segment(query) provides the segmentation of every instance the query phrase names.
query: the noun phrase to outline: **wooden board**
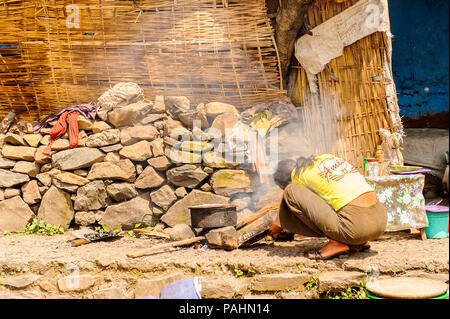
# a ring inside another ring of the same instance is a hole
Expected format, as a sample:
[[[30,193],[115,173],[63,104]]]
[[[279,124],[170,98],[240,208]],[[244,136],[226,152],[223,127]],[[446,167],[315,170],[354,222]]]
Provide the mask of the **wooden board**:
[[[426,299],[439,296],[445,293],[448,289],[448,285],[439,281],[426,278],[412,277],[399,277],[397,278],[392,278],[377,280],[372,280],[367,283],[366,288],[367,290],[376,296],[393,299]]]

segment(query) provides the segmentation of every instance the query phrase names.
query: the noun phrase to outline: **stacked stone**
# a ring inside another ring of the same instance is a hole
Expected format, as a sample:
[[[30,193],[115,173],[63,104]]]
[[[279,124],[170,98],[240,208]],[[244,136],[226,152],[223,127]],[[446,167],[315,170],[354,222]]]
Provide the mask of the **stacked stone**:
[[[60,225],[66,229],[75,225],[89,226],[106,225],[127,230],[138,224],[153,226],[159,222],[171,227],[181,223],[191,225],[189,206],[209,203],[222,204],[232,204],[237,207],[239,220],[253,213],[251,194],[256,179],[250,165],[227,161],[217,150],[229,147],[222,138],[226,130],[239,122],[239,113],[233,105],[215,102],[193,106],[187,97],[171,96],[157,96],[153,102],[146,101],[141,90],[137,85],[130,85],[129,90],[115,95],[111,90],[100,96],[98,118],[92,123],[80,115],[78,119],[79,133],[79,143],[76,148],[70,149],[67,133],[54,143],[50,156],[43,153],[50,141],[50,127],[43,129],[36,135],[31,130],[36,123],[16,122],[12,112],[0,122],[0,231],[22,231],[32,219],[37,217],[52,225]],[[246,149],[235,149],[235,151],[244,153]],[[201,125],[194,126],[194,120]]]

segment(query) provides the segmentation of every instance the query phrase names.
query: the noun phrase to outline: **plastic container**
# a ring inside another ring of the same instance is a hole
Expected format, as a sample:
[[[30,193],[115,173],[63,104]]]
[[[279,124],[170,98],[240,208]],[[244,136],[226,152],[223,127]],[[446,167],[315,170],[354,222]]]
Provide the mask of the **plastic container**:
[[[379,145],[378,144],[377,149],[375,153],[375,156],[377,160],[380,164],[384,162],[384,152],[381,145]]]
[[[427,217],[428,218],[429,226],[425,228],[426,237],[432,239],[441,238],[447,238],[449,229],[449,208],[445,206],[431,205],[433,206],[425,206]]]
[[[376,296],[371,293],[366,289],[365,288],[365,292],[368,298],[373,299],[387,299],[389,298],[380,297]],[[449,292],[447,289],[447,292],[442,295],[436,297],[428,298],[429,299],[448,299],[449,297]]]
[[[165,287],[161,290],[159,298],[162,299],[201,299],[201,285],[197,276],[193,278],[177,281]]]

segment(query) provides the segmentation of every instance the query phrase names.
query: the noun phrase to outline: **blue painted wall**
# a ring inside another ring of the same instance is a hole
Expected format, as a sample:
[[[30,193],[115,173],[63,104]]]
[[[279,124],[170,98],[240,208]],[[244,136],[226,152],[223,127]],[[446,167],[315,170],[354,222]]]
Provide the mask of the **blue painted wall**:
[[[400,109],[400,115],[410,118],[433,114],[449,110],[449,4],[450,0],[389,0],[389,5],[391,25],[391,31],[394,35],[393,42],[393,72],[397,90]]]

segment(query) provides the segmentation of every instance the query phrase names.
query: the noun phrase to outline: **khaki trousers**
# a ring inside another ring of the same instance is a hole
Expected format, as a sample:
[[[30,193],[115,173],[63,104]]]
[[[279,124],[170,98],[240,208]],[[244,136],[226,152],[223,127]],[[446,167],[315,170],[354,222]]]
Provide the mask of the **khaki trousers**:
[[[327,237],[340,242],[350,245],[361,245],[371,240],[374,240],[384,233],[387,225],[387,212],[383,205],[379,202],[369,207],[362,207],[348,204],[336,212],[327,202],[312,191],[305,187],[295,184],[290,184],[285,189],[278,214],[274,223],[290,232],[310,237]]]

